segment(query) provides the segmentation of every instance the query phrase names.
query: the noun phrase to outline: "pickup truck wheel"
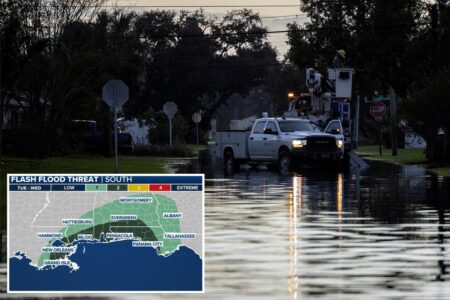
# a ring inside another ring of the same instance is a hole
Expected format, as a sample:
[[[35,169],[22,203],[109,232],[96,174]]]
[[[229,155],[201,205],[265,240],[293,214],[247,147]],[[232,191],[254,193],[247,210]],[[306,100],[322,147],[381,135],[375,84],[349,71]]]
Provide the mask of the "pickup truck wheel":
[[[288,150],[283,150],[279,153],[278,158],[278,162],[279,168],[281,172],[291,172],[293,167],[293,160],[292,156]]]
[[[226,152],[224,156],[224,169],[227,174],[232,174],[237,171],[238,171],[239,167],[239,165],[234,158],[234,156],[232,152]]]

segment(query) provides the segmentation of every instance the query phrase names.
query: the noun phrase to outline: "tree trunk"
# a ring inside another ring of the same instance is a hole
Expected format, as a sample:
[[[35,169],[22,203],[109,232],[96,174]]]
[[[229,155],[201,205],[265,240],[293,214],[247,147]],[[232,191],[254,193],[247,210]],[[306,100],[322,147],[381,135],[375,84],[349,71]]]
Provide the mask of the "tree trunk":
[[[111,113],[111,108],[102,101],[101,100],[100,106],[101,104],[100,115],[100,124],[100,128],[97,128],[97,134],[100,134],[101,138],[100,139],[100,150],[102,154],[107,157],[112,156],[112,140]]]
[[[4,109],[2,96],[1,89],[0,90],[0,157],[2,156],[3,152],[3,131],[4,113]]]
[[[226,104],[227,100],[234,94],[234,92],[228,91],[223,94],[223,95],[219,97],[219,99],[208,108],[206,108],[203,115],[203,119],[201,123],[202,128],[206,131],[209,130],[210,126],[210,122],[213,117],[218,109],[223,105]]]
[[[434,139],[433,130],[430,134],[430,138],[427,141],[427,157],[430,162],[433,162],[435,157],[435,153],[434,146],[435,142]]]
[[[392,156],[397,156],[398,152],[398,136],[397,115],[397,96],[393,88],[391,87],[389,92],[390,96],[390,112],[391,134],[391,140],[392,152]]]
[[[450,141],[450,127],[448,127],[444,129],[444,139],[443,148],[444,146],[443,153],[443,159],[445,162],[449,162],[450,160],[450,151],[449,147]]]
[[[0,157],[2,156],[3,152],[3,130],[4,114],[4,110],[6,106],[4,105],[2,89],[2,73],[3,69],[2,60],[2,37],[0,37]]]

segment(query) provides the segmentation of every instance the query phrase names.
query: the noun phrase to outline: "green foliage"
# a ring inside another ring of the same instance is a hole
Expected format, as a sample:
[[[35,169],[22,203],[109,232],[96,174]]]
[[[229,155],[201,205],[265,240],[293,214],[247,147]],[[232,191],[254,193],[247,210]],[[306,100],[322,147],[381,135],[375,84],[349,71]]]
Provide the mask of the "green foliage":
[[[324,72],[326,67],[330,66],[336,49],[345,49],[348,55],[345,64],[357,70],[354,79],[355,95],[371,98],[375,90],[385,95],[391,86],[400,97],[400,117],[407,119],[409,125],[426,139],[429,147],[434,148],[437,129],[442,127],[446,132],[444,145],[448,145],[448,139],[450,135],[448,99],[449,92],[448,69],[450,65],[450,5],[443,2],[435,3],[430,1],[418,0],[409,1],[405,0],[394,1],[388,0],[356,0],[326,1],[304,0],[300,3],[302,11],[306,12],[310,20],[303,24],[290,24],[288,33],[290,48],[288,56],[299,68],[314,67]],[[377,130],[368,122],[363,122],[362,126],[369,136],[377,135]],[[450,160],[450,146],[444,146],[444,151]]]
[[[411,80],[411,62],[419,58],[418,53],[408,46],[417,39],[422,38],[421,34],[425,3],[421,0],[407,1],[373,0],[355,1],[357,0],[326,1],[303,0],[301,7],[310,17],[310,21],[302,25],[290,23],[288,36],[291,47],[288,53],[289,59],[302,69],[313,66],[322,71],[330,66],[337,49],[345,49],[347,53],[346,65],[356,68],[355,85],[358,94],[371,96],[374,90],[384,90],[391,85],[403,97],[406,93],[407,87]]]
[[[276,115],[281,115],[286,111],[288,104],[287,92],[294,92],[295,95],[301,95],[299,94],[308,91],[303,89],[305,81],[305,77],[304,72],[300,72],[297,68],[287,65],[280,68],[271,68],[267,71],[267,75],[264,80],[264,86],[273,96],[273,100],[272,104]]]
[[[407,98],[401,104],[401,111],[408,121],[410,126],[418,133],[424,137],[427,142],[427,156],[431,161],[441,159],[448,160],[450,157],[450,150],[448,147],[450,128],[450,65],[446,69],[434,73],[427,76],[420,81],[416,81],[411,87]],[[444,130],[445,134],[440,137],[437,134],[440,129]]]
[[[132,155],[141,156],[151,156],[172,157],[190,157],[194,154],[191,149],[185,145],[178,145],[136,145]]]
[[[149,139],[151,143],[160,145],[169,143],[169,121],[166,115],[163,111],[156,111],[151,108],[144,115],[149,124],[152,124],[149,133]],[[172,122],[173,130],[172,128],[173,140],[173,144],[184,144],[186,140],[189,129],[188,123],[178,112],[173,118]]]
[[[256,50],[264,48],[266,44],[264,40],[267,37],[266,28],[264,28],[261,20],[259,14],[247,9],[240,10],[231,11],[225,15],[222,21],[212,25],[212,33],[218,36],[215,42],[215,47],[219,50],[221,55],[229,53],[230,50],[238,51],[246,49]],[[242,32],[253,32],[256,34],[250,34],[246,35],[236,34]]]
[[[411,87],[407,99],[403,101],[401,107],[402,113],[406,116],[414,130],[425,136],[429,136],[431,132],[436,132],[440,128],[446,128],[450,127],[450,67],[445,70],[428,75],[420,81],[416,81]]]
[[[130,88],[130,99],[123,109],[125,115],[141,117],[149,108],[160,110],[166,101],[176,101],[180,111],[174,119],[175,143],[185,142],[191,114],[201,109],[206,112],[205,119],[210,117],[233,93],[245,94],[254,86],[262,84],[268,65],[276,63],[276,51],[267,43],[267,33],[258,14],[249,10],[231,11],[222,18],[210,18],[202,11],[176,13],[172,11],[127,12],[123,10],[100,11],[99,5],[105,0],[80,0],[75,7],[65,0],[47,0],[45,5],[39,5],[40,1],[34,0],[7,1],[0,2],[0,29],[2,45],[6,45],[1,54],[6,67],[1,69],[2,77],[7,79],[2,89],[8,92],[0,95],[2,111],[10,108],[8,100],[12,98],[21,103],[24,109],[23,127],[39,128],[36,139],[45,156],[71,148],[59,144],[60,136],[68,135],[68,124],[75,119],[97,120],[103,135],[109,136],[111,119],[105,106],[100,99],[102,86],[110,79],[122,79]],[[153,139],[160,143],[167,143],[166,121],[156,115],[159,131],[152,131]],[[46,30],[43,24],[52,24],[52,30]],[[235,34],[246,30],[253,34]],[[208,119],[201,124],[209,124]]]

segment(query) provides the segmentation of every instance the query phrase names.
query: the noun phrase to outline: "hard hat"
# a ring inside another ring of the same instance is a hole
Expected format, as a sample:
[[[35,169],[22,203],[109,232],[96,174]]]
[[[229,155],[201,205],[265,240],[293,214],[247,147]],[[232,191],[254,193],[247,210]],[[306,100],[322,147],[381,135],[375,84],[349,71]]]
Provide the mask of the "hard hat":
[[[337,50],[337,52],[341,57],[345,58],[346,52],[345,50],[341,49],[339,50]]]

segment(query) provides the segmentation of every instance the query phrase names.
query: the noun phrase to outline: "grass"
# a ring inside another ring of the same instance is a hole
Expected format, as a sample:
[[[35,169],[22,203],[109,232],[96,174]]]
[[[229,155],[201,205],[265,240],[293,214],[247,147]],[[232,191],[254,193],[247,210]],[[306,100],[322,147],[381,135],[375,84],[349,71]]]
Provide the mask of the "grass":
[[[379,160],[386,161],[394,163],[403,164],[426,164],[427,162],[423,149],[398,149],[398,156],[391,156],[391,149],[382,148],[382,156],[379,156],[379,148],[376,144],[376,146],[360,146],[355,152],[359,155],[365,158],[373,160]]]
[[[208,149],[208,146],[204,144],[198,144],[200,145],[194,144],[188,144],[186,145],[190,150],[190,151],[194,153],[195,154],[196,154],[200,151]]]
[[[115,169],[114,158],[96,157],[98,156],[80,157],[63,157],[51,158],[40,160],[3,156],[0,161],[0,185],[1,189],[0,196],[0,229],[6,229],[6,174],[11,173],[114,173]],[[165,166],[168,159],[160,157],[142,157],[124,156],[119,158],[119,169],[120,173],[167,173]]]
[[[436,166],[429,166],[428,169],[429,170],[438,174],[438,175],[450,177],[450,166],[442,166],[444,167]]]
[[[430,165],[425,156],[423,149],[398,149],[398,156],[391,156],[391,149],[385,149],[383,146],[382,152],[382,156],[379,156],[379,150],[378,146],[371,146],[360,146],[355,152],[362,157],[366,159],[373,160],[378,160],[385,161],[398,164],[407,164],[422,165],[427,169],[439,175],[444,176],[450,176],[450,166],[434,165]]]

